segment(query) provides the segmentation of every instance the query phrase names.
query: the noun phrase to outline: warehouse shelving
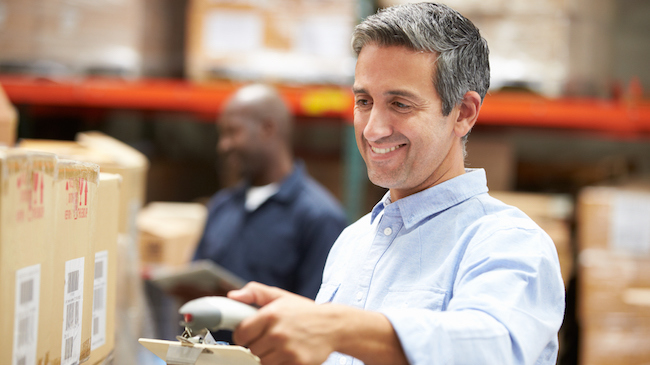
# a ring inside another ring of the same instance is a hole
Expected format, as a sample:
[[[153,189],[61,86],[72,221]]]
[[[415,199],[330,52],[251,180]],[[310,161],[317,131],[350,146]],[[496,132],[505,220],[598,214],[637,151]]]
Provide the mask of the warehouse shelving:
[[[185,111],[200,114],[214,115],[225,100],[240,84],[231,82],[215,82],[207,84],[194,84],[186,81],[166,79],[125,80],[105,78],[67,79],[48,79],[30,76],[0,75],[0,82],[13,104],[29,105],[156,110]],[[546,98],[529,94],[503,92],[489,94],[482,108],[479,120],[479,125],[570,129],[632,135],[650,134],[650,101],[609,100],[590,98]],[[307,117],[329,117],[348,122],[352,120],[353,107],[352,96],[348,87],[338,86],[280,86],[281,91],[296,116]]]

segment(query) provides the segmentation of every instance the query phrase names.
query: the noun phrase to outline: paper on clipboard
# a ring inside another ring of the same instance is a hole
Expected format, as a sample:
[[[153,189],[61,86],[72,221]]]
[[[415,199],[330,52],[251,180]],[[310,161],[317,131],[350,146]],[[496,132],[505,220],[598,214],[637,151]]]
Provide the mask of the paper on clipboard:
[[[198,344],[189,345],[176,341],[171,341],[141,338],[138,342],[169,365],[260,365],[260,361],[258,357],[254,355],[246,348],[240,346],[230,345],[220,345]]]
[[[215,288],[225,291],[239,289],[245,285],[246,281],[224,268],[209,260],[200,260],[191,263],[183,269],[171,271],[151,271],[151,282],[159,287],[164,291],[170,291],[179,285],[193,286],[205,290],[214,290]]]

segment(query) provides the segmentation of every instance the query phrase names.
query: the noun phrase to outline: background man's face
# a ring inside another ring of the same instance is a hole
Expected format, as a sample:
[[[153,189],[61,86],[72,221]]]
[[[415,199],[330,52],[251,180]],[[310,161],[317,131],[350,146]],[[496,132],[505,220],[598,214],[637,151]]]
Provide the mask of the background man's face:
[[[219,136],[218,150],[228,165],[233,168],[237,168],[241,173],[242,177],[249,177],[257,171],[259,152],[261,148],[260,133],[260,127],[258,121],[251,120],[244,111],[238,108],[230,108],[225,110],[220,119],[218,124]]]

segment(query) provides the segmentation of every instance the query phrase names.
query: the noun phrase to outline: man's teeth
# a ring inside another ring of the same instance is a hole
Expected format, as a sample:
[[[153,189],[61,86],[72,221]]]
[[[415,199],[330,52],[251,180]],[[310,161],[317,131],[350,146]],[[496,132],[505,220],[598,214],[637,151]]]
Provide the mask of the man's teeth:
[[[391,147],[382,149],[382,148],[371,147],[373,152],[380,154],[384,154],[390,152],[391,152],[403,146],[401,145]]]

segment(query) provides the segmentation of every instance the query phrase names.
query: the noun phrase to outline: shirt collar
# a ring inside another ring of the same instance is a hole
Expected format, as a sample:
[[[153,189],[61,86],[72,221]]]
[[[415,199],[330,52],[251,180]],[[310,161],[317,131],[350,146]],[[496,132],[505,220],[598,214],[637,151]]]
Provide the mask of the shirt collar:
[[[294,162],[293,170],[290,175],[285,178],[281,183],[281,185],[277,193],[269,199],[279,200],[277,201],[286,202],[291,201],[294,197],[299,191],[299,186],[304,178],[305,172],[305,168],[303,162],[299,160]]]
[[[385,215],[396,216],[401,216],[405,227],[408,229],[412,227],[422,220],[432,215],[443,211],[476,195],[488,192],[486,175],[484,169],[465,169],[466,173],[424,190],[401,199],[394,203],[391,202],[390,196],[390,192],[387,192],[379,203],[373,208],[371,216],[371,223],[383,210]]]

